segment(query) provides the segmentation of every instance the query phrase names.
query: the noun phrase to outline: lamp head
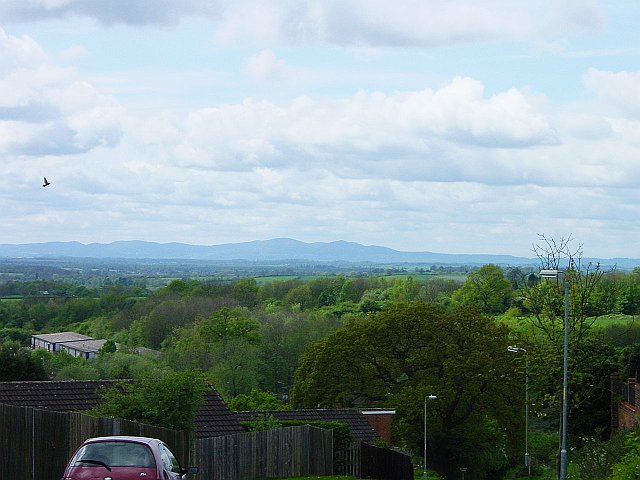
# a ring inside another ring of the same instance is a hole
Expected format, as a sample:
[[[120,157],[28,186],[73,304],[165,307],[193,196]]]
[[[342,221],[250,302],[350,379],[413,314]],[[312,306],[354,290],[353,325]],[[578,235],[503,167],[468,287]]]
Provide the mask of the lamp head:
[[[539,273],[540,277],[545,278],[558,278],[559,272],[557,269],[541,269]]]

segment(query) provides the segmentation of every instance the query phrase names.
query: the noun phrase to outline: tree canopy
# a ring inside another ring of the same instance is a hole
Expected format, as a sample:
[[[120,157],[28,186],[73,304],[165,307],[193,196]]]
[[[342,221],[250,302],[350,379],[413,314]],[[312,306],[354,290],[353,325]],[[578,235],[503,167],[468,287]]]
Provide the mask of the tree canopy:
[[[291,399],[294,407],[347,407],[386,406],[398,409],[395,424],[396,442],[418,452],[422,439],[422,404],[426,395],[433,394],[439,398],[429,408],[429,436],[434,443],[434,463],[441,472],[456,471],[458,465],[473,465],[478,474],[506,468],[516,440],[512,437],[520,432],[518,417],[522,403],[516,378],[511,373],[511,359],[507,351],[508,341],[507,328],[471,307],[461,307],[449,312],[423,302],[397,303],[371,317],[356,318],[310,347],[302,357],[295,378]],[[462,448],[463,439],[478,439],[476,448]],[[491,453],[498,443],[505,455],[494,457]]]
[[[121,382],[116,386],[103,391],[104,402],[88,413],[98,416],[112,416],[177,430],[192,430],[195,414],[203,399],[203,395],[207,388],[202,374],[192,371],[187,372],[167,372],[161,376],[149,377],[137,382]]]

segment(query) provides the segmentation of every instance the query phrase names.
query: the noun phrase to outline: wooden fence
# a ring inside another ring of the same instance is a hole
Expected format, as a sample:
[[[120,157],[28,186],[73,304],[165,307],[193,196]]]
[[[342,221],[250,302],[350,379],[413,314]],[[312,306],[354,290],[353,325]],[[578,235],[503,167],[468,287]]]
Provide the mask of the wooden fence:
[[[195,440],[195,462],[188,460],[193,455],[186,433],[119,419],[90,417],[79,413],[57,412],[0,404],[0,480],[59,480],[68,460],[77,447],[87,438],[111,435],[131,435],[159,438],[166,442],[183,465],[198,465],[200,480],[246,480],[295,476],[345,474],[363,478],[373,478],[383,480],[408,480],[412,478],[412,467],[409,457],[401,453],[356,442],[343,452],[333,452],[333,432],[307,425]]]
[[[343,447],[338,449],[333,452],[333,475],[352,476],[360,479],[360,442],[352,442]]]
[[[332,475],[332,449],[333,437],[331,431],[308,426],[298,426],[248,433],[242,433],[221,437],[196,439],[196,454],[199,464],[199,478],[209,480],[243,480],[311,475]]]
[[[360,478],[374,478],[380,480],[412,480],[414,476],[413,465],[409,456],[397,451],[362,443],[360,454]]]
[[[378,447],[362,442],[354,442],[339,450],[334,453],[334,475],[352,476],[358,478],[367,478],[381,480],[413,480],[413,465],[410,456],[397,451]]]
[[[25,480],[58,480],[61,476],[68,460],[77,447],[87,438],[110,435],[127,435],[144,436],[162,439],[171,448],[183,465],[189,462],[189,439],[185,433],[119,419],[99,418],[71,412],[56,412],[25,407],[18,407],[0,404],[0,479]]]

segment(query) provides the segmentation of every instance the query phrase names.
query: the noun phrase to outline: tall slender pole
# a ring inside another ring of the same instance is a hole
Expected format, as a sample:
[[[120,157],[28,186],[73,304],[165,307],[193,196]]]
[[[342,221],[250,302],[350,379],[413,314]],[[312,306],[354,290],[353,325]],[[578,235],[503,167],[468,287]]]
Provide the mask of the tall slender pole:
[[[529,420],[529,385],[528,368],[529,364],[528,359],[528,353],[525,349],[525,466],[527,467],[529,477],[531,474],[531,466],[530,457],[528,449],[528,442]]]
[[[423,476],[424,480],[428,480],[427,459],[427,400],[435,400],[437,397],[434,395],[426,395],[424,401],[424,420],[423,418],[424,426],[423,438],[424,440],[424,461]]]
[[[569,289],[570,287],[567,272],[556,269],[541,269],[539,275],[543,278],[553,278],[558,279],[560,275],[563,275],[564,287],[564,335],[563,358],[563,382],[562,405],[561,439],[559,480],[567,480],[567,453],[568,413],[567,409],[568,395],[568,358],[569,354],[568,349],[569,325],[568,321],[569,309]]]
[[[568,410],[567,406],[568,398],[568,322],[569,300],[569,284],[566,273],[562,272],[564,275],[564,340],[563,363],[563,382],[562,415],[562,439],[560,455],[560,480],[566,480],[567,476],[567,436]]]
[[[529,364],[528,359],[528,353],[526,349],[520,347],[514,346],[508,346],[507,350],[514,353],[525,352],[525,454],[524,458],[525,462],[525,468],[527,466],[529,477],[531,473],[530,458],[528,450],[528,441],[529,419],[529,385],[528,368]]]

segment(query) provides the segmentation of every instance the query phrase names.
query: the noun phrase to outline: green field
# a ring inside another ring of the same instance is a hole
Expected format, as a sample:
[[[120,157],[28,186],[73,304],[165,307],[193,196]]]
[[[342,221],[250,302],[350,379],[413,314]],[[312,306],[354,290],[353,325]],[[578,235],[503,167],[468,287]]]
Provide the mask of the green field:
[[[605,329],[612,326],[624,327],[628,327],[636,325],[640,325],[640,316],[617,314],[610,314],[596,317],[592,328],[595,330],[601,329]],[[506,314],[497,317],[498,320],[506,324],[515,331],[526,332],[530,331],[531,327],[531,318],[527,316],[520,316],[510,315],[508,311]]]

